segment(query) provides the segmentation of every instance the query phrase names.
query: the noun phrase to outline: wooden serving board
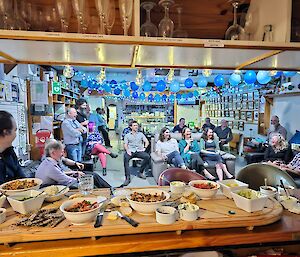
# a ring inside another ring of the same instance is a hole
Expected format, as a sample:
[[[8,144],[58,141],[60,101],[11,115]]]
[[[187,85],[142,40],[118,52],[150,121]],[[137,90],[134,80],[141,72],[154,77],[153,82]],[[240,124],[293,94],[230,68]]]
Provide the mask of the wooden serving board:
[[[14,225],[22,216],[17,214],[9,207],[7,209],[7,220],[2,224],[0,224],[0,243],[11,243],[37,241],[64,239],[118,235],[173,231],[179,231],[199,229],[225,228],[238,227],[250,227],[266,225],[273,223],[280,219],[283,211],[282,207],[277,201],[269,199],[265,208],[261,211],[252,213],[248,213],[236,207],[233,200],[227,198],[220,193],[214,199],[206,200],[200,200],[196,203],[200,206],[200,219],[190,222],[180,220],[171,225],[162,225],[156,222],[155,218],[155,214],[145,216],[135,212],[130,217],[140,223],[138,227],[133,227],[124,220],[120,219],[113,221],[106,219],[107,212],[104,217],[103,226],[95,229],[92,224],[77,226],[72,225],[69,221],[65,220],[57,226],[53,228],[43,227],[19,227]],[[67,196],[63,199],[54,203],[45,203],[43,208],[50,208],[59,207],[63,201],[67,199]],[[95,194],[108,197],[108,190],[97,190]],[[234,211],[236,214],[229,214],[229,211]]]

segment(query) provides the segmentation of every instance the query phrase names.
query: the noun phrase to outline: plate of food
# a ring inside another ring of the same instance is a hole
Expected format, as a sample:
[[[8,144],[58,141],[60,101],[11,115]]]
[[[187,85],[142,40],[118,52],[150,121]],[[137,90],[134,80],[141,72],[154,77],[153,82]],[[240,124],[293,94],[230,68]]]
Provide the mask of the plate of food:
[[[38,190],[43,181],[41,179],[35,178],[24,178],[22,179],[18,179],[7,182],[1,185],[0,186],[0,191],[4,193],[4,194],[8,196],[18,193],[30,190]]]
[[[42,189],[46,194],[47,195],[45,199],[46,202],[54,202],[59,200],[69,191],[69,187],[62,185],[53,185],[46,187]]]
[[[189,185],[192,191],[202,199],[210,199],[214,197],[215,197],[220,186],[218,183],[206,180],[193,180],[189,182]]]

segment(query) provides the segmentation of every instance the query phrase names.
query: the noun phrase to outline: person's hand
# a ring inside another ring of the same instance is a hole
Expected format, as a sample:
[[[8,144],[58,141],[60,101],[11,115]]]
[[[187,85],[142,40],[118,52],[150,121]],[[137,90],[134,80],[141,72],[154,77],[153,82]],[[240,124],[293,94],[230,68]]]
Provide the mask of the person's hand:
[[[77,171],[78,177],[84,176],[85,174],[85,173],[81,171]]]
[[[162,154],[162,158],[165,162],[168,158],[165,154]]]
[[[221,141],[220,139],[221,143],[225,143],[226,141],[226,139],[221,139]]]
[[[89,122],[87,119],[85,122],[84,120],[81,124],[85,126],[87,126]]]
[[[80,170],[83,170],[84,168],[84,164],[77,162],[75,162],[75,166]]]
[[[132,154],[131,151],[128,150],[126,151],[129,156],[133,155]]]

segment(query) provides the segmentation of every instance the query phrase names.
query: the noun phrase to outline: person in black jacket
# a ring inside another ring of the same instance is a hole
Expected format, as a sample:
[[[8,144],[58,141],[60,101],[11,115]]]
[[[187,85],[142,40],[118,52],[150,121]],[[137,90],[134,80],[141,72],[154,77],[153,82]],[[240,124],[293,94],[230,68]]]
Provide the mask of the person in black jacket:
[[[80,98],[76,100],[76,106],[77,114],[76,119],[80,124],[86,128],[87,128],[89,121],[87,117],[87,102],[84,98]],[[86,156],[85,155],[86,146],[87,138],[87,132],[83,133],[82,132],[82,137],[80,141],[81,147],[82,157]]]
[[[12,180],[26,177],[19,163],[16,155],[13,148],[12,143],[16,137],[16,131],[17,129],[15,120],[11,114],[5,111],[0,111],[0,184],[2,184]]]
[[[286,164],[289,163],[292,159],[293,158],[293,154],[291,148],[288,143],[281,134],[277,133],[273,133],[271,137],[269,146],[268,147],[265,152],[264,159],[264,161],[273,162],[271,163],[278,164],[282,163]]]

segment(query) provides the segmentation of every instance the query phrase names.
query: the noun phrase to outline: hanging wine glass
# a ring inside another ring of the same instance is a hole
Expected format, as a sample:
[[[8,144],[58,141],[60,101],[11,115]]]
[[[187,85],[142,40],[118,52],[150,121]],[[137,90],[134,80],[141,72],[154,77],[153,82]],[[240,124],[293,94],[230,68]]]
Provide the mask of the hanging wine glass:
[[[86,27],[85,25],[87,17],[86,18],[87,5],[87,1],[85,0],[72,0],[72,4],[75,14],[77,18],[78,26],[78,33],[84,33],[86,29]]]
[[[128,30],[131,24],[133,7],[133,0],[119,0],[119,7],[120,15],[122,23],[122,24],[124,31],[124,36],[127,36],[128,34]]]
[[[173,35],[174,25],[173,21],[169,18],[169,11],[170,7],[174,4],[174,1],[172,0],[160,0],[159,2],[159,6],[160,5],[164,8],[165,14],[164,18],[161,20],[158,27],[159,31],[159,36],[164,37],[172,37]]]
[[[107,0],[95,0],[95,3],[97,11],[100,21],[100,34],[105,34],[105,23],[107,7]]]
[[[44,7],[43,5],[43,14],[45,22],[45,29],[52,32],[57,31],[58,31],[59,25],[57,22],[59,19],[58,14],[56,11],[55,7],[49,5],[45,5]]]
[[[58,14],[60,18],[61,24],[61,28],[62,32],[68,32],[69,23],[70,13],[71,15],[70,8],[70,4],[69,0],[56,0],[56,5]]]
[[[106,0],[107,3],[105,7],[106,10],[105,25],[107,33],[107,35],[110,35],[111,33],[111,31],[115,21],[115,2],[114,0],[112,1]]]
[[[237,10],[240,3],[240,1],[233,1],[232,4],[234,12],[234,20],[233,25],[232,25],[226,30],[225,35],[225,39],[228,40],[241,40],[244,36],[244,32],[245,34],[243,27],[242,27],[238,24],[237,23]]]
[[[140,30],[141,36],[152,37],[157,37],[158,35],[158,30],[156,26],[151,21],[151,17],[150,15],[151,11],[156,4],[153,2],[143,2],[141,5],[141,6],[146,12],[146,22],[143,24],[142,25]]]
[[[178,27],[174,30],[173,37],[178,38],[187,38],[188,36],[188,35],[187,31],[182,28],[181,16],[182,14],[182,8],[181,6],[177,6],[176,8],[177,12],[178,16],[177,14],[178,22]]]
[[[30,30],[32,21],[32,4],[28,2],[23,0],[19,0],[18,5],[20,15],[22,18],[26,23],[26,29],[29,30]]]
[[[1,23],[1,27],[4,29],[10,29],[10,24],[12,20],[10,17],[13,16],[12,13],[13,8],[12,7],[12,1],[2,0],[0,0],[0,11]]]

